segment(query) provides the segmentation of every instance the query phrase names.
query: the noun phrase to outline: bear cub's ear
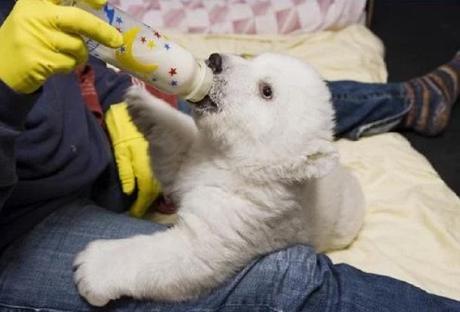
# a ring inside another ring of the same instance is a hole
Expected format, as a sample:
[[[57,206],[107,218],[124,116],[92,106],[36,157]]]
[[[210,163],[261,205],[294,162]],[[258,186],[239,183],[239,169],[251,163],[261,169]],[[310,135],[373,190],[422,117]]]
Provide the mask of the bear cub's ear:
[[[275,171],[278,179],[288,183],[300,183],[312,178],[320,178],[325,176],[331,172],[336,166],[339,160],[339,155],[334,145],[331,141],[320,139],[309,142],[306,144],[304,152],[297,157],[294,156],[284,163],[277,166]]]

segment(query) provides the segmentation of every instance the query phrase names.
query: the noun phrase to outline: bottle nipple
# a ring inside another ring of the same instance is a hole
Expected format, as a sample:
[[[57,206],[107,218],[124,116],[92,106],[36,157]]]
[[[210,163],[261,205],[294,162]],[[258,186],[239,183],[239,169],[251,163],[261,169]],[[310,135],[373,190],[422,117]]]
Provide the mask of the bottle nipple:
[[[191,91],[184,99],[188,100],[192,102],[197,102],[201,100],[208,94],[212,84],[213,78],[213,74],[211,69],[201,60],[197,62],[198,68],[198,72],[194,79],[192,84]]]

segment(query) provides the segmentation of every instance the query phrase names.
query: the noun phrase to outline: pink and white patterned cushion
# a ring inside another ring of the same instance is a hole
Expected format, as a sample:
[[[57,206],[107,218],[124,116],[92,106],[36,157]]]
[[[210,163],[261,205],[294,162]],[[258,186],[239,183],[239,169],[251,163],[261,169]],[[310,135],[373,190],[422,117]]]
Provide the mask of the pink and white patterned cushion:
[[[169,32],[191,33],[242,34],[281,34],[313,32],[328,29],[339,29],[351,24],[363,21],[366,0],[110,0],[110,3],[129,13],[145,23],[156,29]]]

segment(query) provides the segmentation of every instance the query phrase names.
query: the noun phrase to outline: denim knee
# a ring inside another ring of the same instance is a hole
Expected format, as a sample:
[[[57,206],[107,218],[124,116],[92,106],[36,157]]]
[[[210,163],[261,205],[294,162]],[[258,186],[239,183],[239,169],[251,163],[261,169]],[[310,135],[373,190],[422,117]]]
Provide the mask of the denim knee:
[[[331,298],[333,288],[323,286],[330,283],[332,275],[330,270],[331,262],[326,256],[317,254],[311,247],[303,245],[297,245],[275,252],[257,259],[249,265],[232,280],[222,288],[222,294],[226,299],[225,304],[244,306],[250,305],[270,307],[274,311],[303,311],[311,308],[313,312],[320,307],[327,307],[329,298]]]

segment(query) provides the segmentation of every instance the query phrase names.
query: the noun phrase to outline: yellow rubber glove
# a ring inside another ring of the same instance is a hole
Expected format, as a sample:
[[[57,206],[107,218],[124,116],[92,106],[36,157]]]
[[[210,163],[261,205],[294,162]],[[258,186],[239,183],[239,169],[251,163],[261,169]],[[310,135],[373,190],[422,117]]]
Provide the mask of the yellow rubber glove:
[[[131,216],[142,217],[160,193],[160,184],[154,177],[152,172],[150,158],[148,152],[148,143],[144,137],[132,122],[125,103],[119,103],[111,106],[107,112],[105,119],[108,131],[111,139],[120,180],[123,192],[128,195],[132,194],[137,184],[137,197],[130,209]]]
[[[90,38],[110,47],[116,48],[122,45],[123,41],[122,35],[114,28],[100,19],[78,8],[72,7],[58,6],[58,0],[18,0],[0,29],[0,80],[18,93],[31,93],[36,90],[52,75],[58,73],[66,73],[72,71],[76,65],[86,62],[88,53],[82,36]],[[101,0],[85,0],[94,7],[99,7],[107,1]]]

